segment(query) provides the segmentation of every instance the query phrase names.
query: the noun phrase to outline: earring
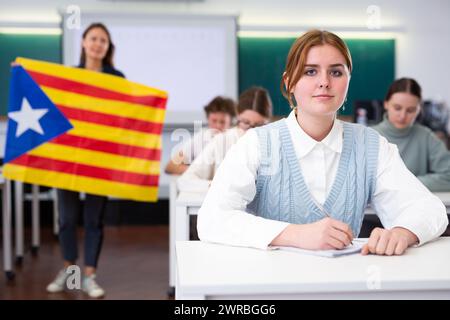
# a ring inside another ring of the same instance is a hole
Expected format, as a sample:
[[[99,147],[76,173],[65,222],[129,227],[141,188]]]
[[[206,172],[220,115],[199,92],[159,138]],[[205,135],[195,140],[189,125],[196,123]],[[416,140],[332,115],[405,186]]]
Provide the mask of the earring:
[[[290,99],[292,103],[294,108],[298,107],[297,106],[297,102],[293,93],[290,94]]]
[[[347,96],[345,99],[342,107],[342,111],[345,111],[346,107],[347,100]]]

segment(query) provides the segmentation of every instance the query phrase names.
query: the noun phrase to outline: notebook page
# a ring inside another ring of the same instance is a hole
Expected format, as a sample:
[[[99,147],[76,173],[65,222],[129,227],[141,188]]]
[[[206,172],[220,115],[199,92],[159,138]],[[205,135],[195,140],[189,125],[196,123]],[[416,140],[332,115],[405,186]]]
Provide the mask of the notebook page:
[[[340,250],[336,249],[330,250],[314,250],[302,249],[294,247],[282,246],[272,246],[271,249],[276,250],[280,250],[293,252],[303,254],[319,256],[332,258],[342,256],[359,253],[364,245],[367,241],[367,239],[364,240],[354,239],[353,244],[346,247]]]

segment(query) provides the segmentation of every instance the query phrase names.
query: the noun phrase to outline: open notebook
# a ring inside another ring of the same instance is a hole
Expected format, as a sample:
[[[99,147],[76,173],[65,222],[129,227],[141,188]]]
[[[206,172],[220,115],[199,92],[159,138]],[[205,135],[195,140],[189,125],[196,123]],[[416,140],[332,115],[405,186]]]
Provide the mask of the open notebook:
[[[281,246],[272,246],[271,249],[274,250],[281,250],[293,252],[301,254],[305,254],[318,256],[329,257],[331,258],[336,257],[359,253],[364,245],[367,241],[367,239],[353,239],[353,244],[348,246],[343,249],[339,250],[335,249],[336,250],[314,250],[302,249],[293,247]]]

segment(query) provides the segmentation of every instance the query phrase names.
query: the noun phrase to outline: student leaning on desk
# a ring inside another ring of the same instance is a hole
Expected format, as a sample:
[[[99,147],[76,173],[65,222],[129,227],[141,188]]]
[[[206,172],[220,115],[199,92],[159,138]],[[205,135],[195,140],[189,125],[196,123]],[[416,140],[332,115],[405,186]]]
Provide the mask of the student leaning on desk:
[[[238,117],[238,122],[237,126],[223,133],[216,136],[205,148],[178,180],[178,188],[181,191],[198,192],[206,192],[217,169],[225,157],[227,152],[248,129],[260,126],[266,124],[272,115],[272,102],[269,94],[267,90],[261,87],[254,86],[249,88],[240,94],[237,107]]]
[[[405,166],[399,155],[397,148],[373,130],[360,125],[342,122],[336,119],[336,112],[342,106],[347,94],[352,68],[351,55],[343,40],[334,34],[326,31],[313,30],[306,33],[295,41],[290,50],[281,83],[283,94],[294,109],[287,118],[259,128],[249,130],[229,151],[216,174],[198,215],[198,233],[201,240],[240,246],[267,248],[271,245],[291,246],[307,249],[340,249],[347,245],[359,234],[365,207],[371,203],[385,227],[374,229],[362,252],[383,255],[402,254],[410,246],[416,244],[420,245],[441,235],[448,223],[445,207]],[[326,216],[317,203],[329,213],[330,217]]]
[[[218,134],[230,128],[233,119],[236,113],[236,103],[231,99],[220,96],[217,96],[204,107],[208,124],[208,128],[196,133],[193,138],[184,143],[180,149],[176,151],[166,166],[165,171],[166,173],[179,175],[185,172],[194,159],[198,156],[207,144]]]

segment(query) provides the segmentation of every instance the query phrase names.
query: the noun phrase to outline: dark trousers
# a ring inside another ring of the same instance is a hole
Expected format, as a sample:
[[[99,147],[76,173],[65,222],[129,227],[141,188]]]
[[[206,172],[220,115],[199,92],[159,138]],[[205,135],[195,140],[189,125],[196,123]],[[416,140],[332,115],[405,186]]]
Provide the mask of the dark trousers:
[[[78,257],[77,236],[77,223],[81,205],[78,192],[57,189],[59,217],[59,239],[64,260],[75,263]],[[103,221],[104,211],[107,199],[107,197],[88,194],[86,195],[83,211],[84,227],[85,227],[84,240],[84,252],[85,266],[97,267],[98,258],[101,250],[103,239]]]

